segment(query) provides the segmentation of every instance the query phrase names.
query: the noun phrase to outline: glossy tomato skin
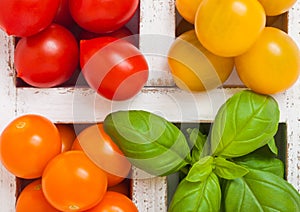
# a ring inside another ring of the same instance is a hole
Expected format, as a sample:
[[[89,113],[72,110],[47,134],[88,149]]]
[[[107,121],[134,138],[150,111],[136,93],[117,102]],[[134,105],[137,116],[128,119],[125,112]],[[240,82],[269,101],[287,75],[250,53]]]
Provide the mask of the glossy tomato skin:
[[[22,38],[17,44],[15,51],[14,60],[18,78],[19,77],[27,83],[35,87],[53,87],[61,84],[67,81],[75,71],[78,65],[79,51],[77,41],[70,31],[63,27],[57,24],[53,24],[39,33],[29,37]]]
[[[16,205],[16,212],[44,212],[59,212],[59,210],[58,210],[51,205],[50,204],[46,199],[43,194],[42,189],[41,180],[39,179],[32,182],[25,187],[20,194],[17,200]]]
[[[285,12],[286,12],[295,4],[297,0],[275,0],[277,1],[269,0],[259,0],[259,1],[263,6],[265,10],[266,14],[266,15],[270,16],[274,16],[282,14]]]
[[[58,8],[54,19],[53,22],[61,25],[69,29],[72,28],[72,27],[75,23],[70,13],[68,0],[60,0],[60,4]]]
[[[200,4],[203,0],[176,0],[175,2],[176,8],[181,16],[187,21],[192,24],[194,24],[195,19],[195,15]]]
[[[149,70],[147,62],[143,55],[134,45],[127,41],[122,39],[118,39],[111,37],[100,37],[94,39],[80,41],[80,63],[83,75],[89,85],[102,96],[110,100],[126,100],[131,98],[137,94],[142,89],[148,78]]]
[[[222,85],[226,81],[230,75],[233,69],[234,63],[234,59],[230,57],[224,57],[218,56],[205,49],[198,40],[194,30],[190,30],[180,35],[173,43],[169,50],[168,55],[168,63],[174,80],[177,86],[182,89],[193,92],[197,92],[214,89],[215,88]]]
[[[121,212],[138,212],[138,210],[135,204],[125,195],[117,192],[111,191],[107,191],[100,203],[96,206],[95,207],[88,210],[86,211],[89,212],[97,212],[101,211],[110,212],[116,212],[114,211]]]
[[[43,171],[49,161],[61,152],[61,137],[55,125],[48,119],[39,115],[29,114],[18,117],[9,123],[3,131],[0,138],[0,155],[2,163],[11,173],[21,178],[30,179],[37,178],[42,176]]]
[[[133,16],[138,7],[139,1],[137,0],[129,0],[125,1],[115,0],[69,0],[69,6],[71,14],[73,18],[78,24],[78,25],[87,30],[98,33],[104,33],[113,31],[118,29],[125,25]]]
[[[266,20],[266,16],[263,7],[258,1],[248,0],[228,0],[224,1],[216,0],[203,0],[198,9],[195,18],[195,29],[198,39],[205,48],[217,55],[227,57],[232,57],[237,56],[245,52],[256,40],[265,26]]]
[[[273,94],[285,91],[287,89],[292,86],[299,77],[300,67],[300,55],[298,47],[294,41],[284,32],[276,28],[270,27],[266,27],[254,45],[245,53],[235,58],[235,64],[237,72],[240,78],[245,85],[256,92],[264,94]]]
[[[21,37],[30,36],[44,29],[51,24],[56,14],[57,10],[59,6],[60,0],[25,0],[1,0],[0,4],[2,8],[0,14],[0,26],[7,34],[16,36]]]
[[[108,180],[108,187],[114,186],[119,183],[123,181],[128,175],[131,169],[131,163],[127,159],[119,148],[105,132],[102,123],[98,123],[100,124],[93,125],[85,129],[79,134],[74,142],[74,149],[83,150],[94,163],[106,173]]]
[[[101,201],[107,189],[107,178],[104,172],[100,169],[81,151],[67,151],[59,155],[51,160],[46,167],[42,177],[42,184],[43,192],[48,202],[60,211],[83,211],[95,206]]]

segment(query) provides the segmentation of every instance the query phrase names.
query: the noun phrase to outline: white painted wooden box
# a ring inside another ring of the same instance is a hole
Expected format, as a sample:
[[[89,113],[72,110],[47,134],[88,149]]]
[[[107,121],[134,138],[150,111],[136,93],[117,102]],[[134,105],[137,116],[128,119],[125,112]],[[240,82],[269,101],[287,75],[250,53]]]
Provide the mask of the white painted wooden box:
[[[6,36],[4,32],[0,32],[0,131],[14,118],[24,113],[36,113],[46,116],[56,123],[88,123],[101,122],[109,112],[121,109],[144,109],[158,114],[173,122],[211,122],[221,104],[229,97],[243,88],[238,88],[239,82],[234,75],[224,84],[228,85],[206,93],[190,94],[175,87],[167,65],[166,54],[175,36],[176,21],[175,14],[175,0],[140,0],[139,26],[140,48],[147,58],[151,70],[148,82],[142,91],[134,98],[128,101],[120,102],[110,102],[100,97],[88,87],[63,87],[44,89],[40,89],[29,87],[16,87],[13,63],[14,45],[14,38]],[[280,121],[287,125],[287,152],[286,157],[287,179],[299,192],[300,190],[300,80],[286,92],[274,96],[279,102],[281,113]],[[133,179],[132,188],[132,197],[141,212],[152,212],[167,211],[167,181],[165,177],[143,179]],[[0,212],[14,211],[16,196],[16,182],[15,177],[8,173],[5,168],[0,165]],[[287,26],[288,32],[300,47],[300,1],[298,1],[288,13]],[[133,178],[141,178],[145,173],[133,168]]]

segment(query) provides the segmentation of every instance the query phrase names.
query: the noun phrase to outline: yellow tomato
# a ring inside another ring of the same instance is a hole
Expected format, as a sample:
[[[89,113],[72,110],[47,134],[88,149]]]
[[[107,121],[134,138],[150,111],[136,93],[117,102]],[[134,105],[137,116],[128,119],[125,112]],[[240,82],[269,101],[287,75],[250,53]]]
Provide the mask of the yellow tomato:
[[[234,62],[232,58],[222,57],[215,55],[204,48],[200,43],[197,38],[194,30],[191,30],[180,35],[174,42],[170,48],[168,55],[168,63],[171,70],[172,75],[177,86],[182,89],[190,91],[200,91],[209,90],[217,87],[221,85],[229,76],[233,69]]]
[[[300,55],[298,47],[292,39],[284,32],[276,28],[270,27],[266,27],[254,45],[244,54],[235,58],[235,63],[237,72],[240,78],[247,87],[259,93],[266,94],[272,94],[284,91],[293,85],[298,78],[300,69]]]
[[[194,24],[195,15],[198,8],[198,7],[202,1],[203,0],[176,0],[175,4],[176,6],[176,8],[179,13],[184,19],[190,23]]]
[[[195,28],[197,36],[200,41],[205,48],[217,55],[228,57],[242,54],[254,43],[265,26],[266,20],[266,16],[263,7],[258,1],[254,0],[203,0],[203,1],[198,8],[195,19]]]
[[[288,11],[295,3],[298,0],[259,0],[259,1],[263,6],[267,15],[269,16],[273,16],[281,14]]]

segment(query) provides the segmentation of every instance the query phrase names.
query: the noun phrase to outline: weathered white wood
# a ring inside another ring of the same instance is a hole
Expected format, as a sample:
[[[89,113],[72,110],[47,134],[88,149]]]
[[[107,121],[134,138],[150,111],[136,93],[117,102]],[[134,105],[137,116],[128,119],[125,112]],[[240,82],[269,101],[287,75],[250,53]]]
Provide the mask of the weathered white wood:
[[[286,100],[285,98],[286,108],[287,138],[287,160],[286,164],[287,168],[287,179],[300,193],[300,80],[298,79],[297,83],[290,89],[286,93]],[[288,16],[288,33],[293,39],[297,44],[300,48],[300,1],[297,1],[293,8],[289,11]]]
[[[174,85],[174,83],[168,67],[167,60],[167,56],[168,50],[173,41],[175,37],[175,0],[140,0],[140,49],[144,54],[149,64],[150,70],[149,79],[146,86],[167,86]]]
[[[13,39],[7,36],[0,30],[0,133],[4,129],[7,124],[15,117],[16,99],[16,89],[14,86],[14,74],[12,68],[12,59],[11,57],[13,49]],[[8,172],[2,165],[0,161],[0,211],[7,212],[14,211],[15,203],[16,184],[15,177]]]

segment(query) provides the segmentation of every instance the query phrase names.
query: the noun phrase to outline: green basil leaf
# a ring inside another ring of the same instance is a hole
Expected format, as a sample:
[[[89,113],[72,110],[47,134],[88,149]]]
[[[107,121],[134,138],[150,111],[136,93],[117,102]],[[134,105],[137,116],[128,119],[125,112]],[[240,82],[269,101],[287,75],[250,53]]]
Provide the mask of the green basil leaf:
[[[259,170],[272,173],[282,178],[284,177],[284,165],[282,161],[272,156],[271,153],[266,152],[263,148],[260,149],[243,157],[235,158],[234,161],[238,164],[248,168]]]
[[[273,137],[267,144],[272,153],[275,153],[273,154],[278,155],[278,149],[276,145],[275,139]]]
[[[216,157],[214,160],[215,167],[214,171],[219,177],[230,180],[233,179],[237,178],[242,177],[248,173],[249,172],[248,169],[242,166],[236,164],[225,159],[226,158]]]
[[[244,90],[235,94],[224,103],[219,110],[215,118],[215,121],[212,127],[211,138],[211,144],[212,146],[211,151],[213,155],[228,158],[238,157],[247,154],[268,143],[276,133],[278,127],[279,117],[279,110],[277,102],[270,96],[258,94],[248,90]]]
[[[221,196],[221,192],[218,177],[213,173],[211,173],[204,182],[190,182],[185,179],[182,180],[178,186],[171,201],[168,212],[201,212],[205,211],[214,212],[219,212],[220,208]]]
[[[104,129],[132,164],[137,167],[153,175],[165,176],[176,172],[191,162],[190,154],[190,150],[184,135],[176,126],[163,118],[150,112],[133,110],[131,111],[120,111],[109,114],[104,121]]]
[[[300,195],[297,190],[295,190],[293,186],[286,181],[280,177],[271,173],[258,170],[250,169],[249,173],[242,178],[238,178],[234,180],[228,181],[222,189],[223,195],[223,201],[222,206],[225,207],[225,211],[247,212],[251,211],[252,212],[278,211],[283,212],[296,212],[300,211]]]
[[[192,145],[193,143],[193,147],[191,153],[193,164],[195,163],[203,157],[206,156],[208,151],[203,149],[207,149],[208,148],[204,145],[208,143],[207,140],[207,136],[203,134],[202,134],[200,130],[196,128],[191,129],[190,127],[187,131],[189,135],[189,140]]]
[[[214,159],[212,156],[208,156],[203,158],[202,158],[197,162],[193,164],[188,173],[186,179],[187,181],[194,182],[205,181],[206,179],[211,173],[213,169],[213,163]]]

